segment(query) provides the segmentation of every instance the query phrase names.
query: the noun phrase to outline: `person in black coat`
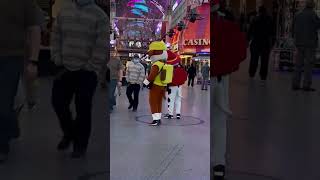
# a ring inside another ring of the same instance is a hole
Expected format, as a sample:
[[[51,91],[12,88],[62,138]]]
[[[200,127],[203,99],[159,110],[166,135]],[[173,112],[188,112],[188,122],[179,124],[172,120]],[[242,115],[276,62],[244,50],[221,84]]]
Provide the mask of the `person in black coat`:
[[[196,68],[194,64],[193,64],[189,67],[188,72],[188,86],[190,86],[190,84],[193,88],[194,84],[194,80],[196,76],[197,72],[196,74]]]
[[[249,71],[249,76],[253,79],[255,75],[258,67],[259,62],[259,58],[261,59],[260,76],[260,77],[263,82],[267,79],[269,62],[269,57],[272,46],[273,30],[272,23],[272,19],[267,13],[267,11],[265,7],[261,6],[259,9],[258,15],[253,21],[250,26],[249,31],[249,40],[251,40],[250,49],[251,53],[251,57]]]

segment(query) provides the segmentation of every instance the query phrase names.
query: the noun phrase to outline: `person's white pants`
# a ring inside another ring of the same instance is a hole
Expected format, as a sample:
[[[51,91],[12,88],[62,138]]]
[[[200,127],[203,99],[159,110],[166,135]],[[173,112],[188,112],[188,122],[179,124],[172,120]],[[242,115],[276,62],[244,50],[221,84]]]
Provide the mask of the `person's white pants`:
[[[176,114],[181,114],[181,109],[182,91],[182,87],[180,86],[170,86],[169,89],[167,103],[168,101],[168,114],[173,115],[174,113],[174,108],[176,108]]]
[[[213,117],[212,118],[211,129],[212,129],[211,133],[213,133],[211,137],[211,143],[213,146],[212,153],[213,160],[213,164],[214,166],[219,165],[225,165],[226,163],[226,157],[227,135],[227,122],[228,118],[232,115],[232,113],[229,106],[229,77],[225,75],[219,83],[216,77],[210,80],[213,81],[213,88],[211,89],[212,93],[212,102],[213,102],[212,106],[213,110],[212,113]]]

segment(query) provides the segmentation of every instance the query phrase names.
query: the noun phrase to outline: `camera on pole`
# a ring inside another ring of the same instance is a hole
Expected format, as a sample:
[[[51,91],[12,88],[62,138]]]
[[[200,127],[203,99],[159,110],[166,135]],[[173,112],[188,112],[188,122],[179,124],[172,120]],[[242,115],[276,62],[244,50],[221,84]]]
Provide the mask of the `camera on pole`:
[[[186,26],[184,22],[182,21],[180,21],[177,26],[177,30],[179,31],[183,31],[182,30],[186,29]]]
[[[191,23],[195,23],[196,21],[197,20],[201,20],[205,18],[201,17],[201,15],[197,13],[196,9],[191,9],[189,14],[187,15],[186,19],[188,19]]]

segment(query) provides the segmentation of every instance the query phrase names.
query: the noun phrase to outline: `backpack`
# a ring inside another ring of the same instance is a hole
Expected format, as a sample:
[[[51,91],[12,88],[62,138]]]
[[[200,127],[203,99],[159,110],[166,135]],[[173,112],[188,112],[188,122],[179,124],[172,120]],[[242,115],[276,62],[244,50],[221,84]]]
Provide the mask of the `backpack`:
[[[173,77],[174,68],[173,66],[168,64],[164,64],[159,73],[160,73],[160,78],[163,84],[167,84],[171,83],[173,78],[172,75]]]
[[[158,66],[160,69],[154,81],[155,84],[161,86],[166,86],[166,85],[171,83],[172,81],[173,73],[173,69],[174,69],[173,65],[171,65],[161,62],[156,62],[152,65]]]
[[[185,69],[181,67],[177,67],[175,68],[174,69],[173,74],[172,85],[177,86],[183,85],[186,82],[188,74],[185,70]]]

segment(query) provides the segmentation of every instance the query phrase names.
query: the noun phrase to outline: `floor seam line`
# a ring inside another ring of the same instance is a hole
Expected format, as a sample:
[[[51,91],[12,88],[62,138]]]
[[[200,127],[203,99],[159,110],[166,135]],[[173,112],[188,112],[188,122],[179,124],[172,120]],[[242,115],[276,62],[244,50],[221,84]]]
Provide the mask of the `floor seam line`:
[[[184,145],[182,145],[174,155],[173,157],[169,162],[165,168],[160,174],[158,178],[155,180],[159,180],[164,173],[169,167],[171,165],[178,155],[182,150],[184,147]]]
[[[169,152],[161,162],[158,167],[151,175],[152,176],[147,177],[146,180],[153,180],[155,176],[157,173],[157,169],[161,168],[161,167],[166,161],[174,151],[178,148],[179,144],[176,144]]]

